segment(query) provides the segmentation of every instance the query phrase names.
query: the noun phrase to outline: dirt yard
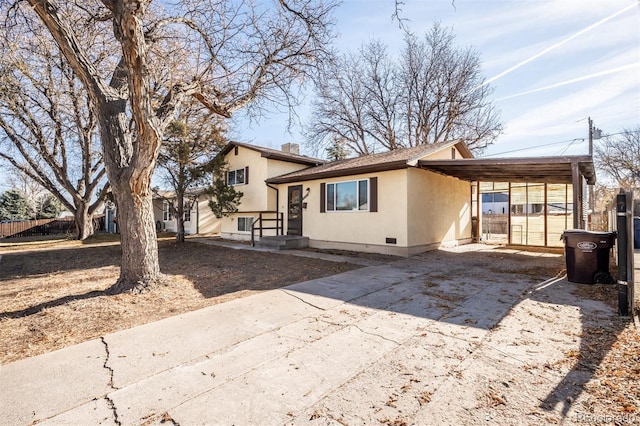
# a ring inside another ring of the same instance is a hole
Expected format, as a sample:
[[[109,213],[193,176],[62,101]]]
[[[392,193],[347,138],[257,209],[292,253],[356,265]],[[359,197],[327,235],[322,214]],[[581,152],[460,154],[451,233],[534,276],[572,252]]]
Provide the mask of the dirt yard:
[[[84,243],[73,241],[44,241],[0,246],[0,364],[48,352],[98,337],[105,334],[256,293],[307,280],[335,274],[360,267],[355,265],[271,253],[236,250],[191,242],[179,246],[170,237],[159,240],[159,253],[162,272],[168,276],[170,285],[161,286],[148,293],[140,295],[122,294],[110,296],[103,292],[116,281],[119,273],[120,249],[118,243],[103,236]]]

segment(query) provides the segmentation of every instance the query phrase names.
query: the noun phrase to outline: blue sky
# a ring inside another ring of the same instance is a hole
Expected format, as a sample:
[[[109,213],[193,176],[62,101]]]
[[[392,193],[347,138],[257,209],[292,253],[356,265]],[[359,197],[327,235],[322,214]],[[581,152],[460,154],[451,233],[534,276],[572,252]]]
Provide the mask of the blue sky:
[[[492,157],[515,156],[579,155],[588,153],[588,116],[606,134],[618,133],[625,128],[634,128],[640,125],[640,2],[636,0],[455,0],[453,4],[451,0],[405,0],[401,13],[411,31],[422,34],[436,21],[454,29],[457,44],[462,47],[473,46],[480,54],[485,75],[495,88],[493,99],[500,110],[505,129],[497,141],[483,155]],[[371,38],[382,39],[389,47],[389,52],[398,51],[402,45],[402,32],[391,18],[394,0],[345,0],[337,11],[337,48],[343,52],[356,49]],[[251,126],[241,117],[237,118],[231,136],[236,140],[277,148],[284,142],[298,142],[304,147],[304,137],[298,124],[288,133],[286,129],[286,114],[273,113]],[[308,107],[304,105],[297,110],[302,122],[309,119]]]

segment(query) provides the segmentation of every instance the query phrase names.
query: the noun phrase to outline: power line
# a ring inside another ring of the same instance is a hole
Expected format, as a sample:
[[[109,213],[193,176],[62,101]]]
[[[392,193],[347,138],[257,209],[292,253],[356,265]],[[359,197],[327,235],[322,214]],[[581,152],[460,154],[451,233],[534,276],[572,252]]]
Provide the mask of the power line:
[[[571,145],[577,142],[585,142],[586,138],[575,138],[543,144],[522,148],[506,151],[485,156],[484,158],[493,157],[499,155],[509,154],[511,153],[524,151],[546,147],[551,146],[568,143],[568,145],[564,148],[562,152],[566,151]],[[602,135],[601,135],[600,139],[603,139],[607,137],[632,134],[636,133],[640,133],[640,130],[633,130],[631,131],[627,131]]]
[[[540,148],[550,146],[561,144],[564,144],[568,142],[571,144],[577,141],[585,142],[585,138],[575,138],[573,139],[553,142],[545,144],[537,145],[536,146],[517,149],[493,154],[487,156],[485,157],[490,157],[517,152],[523,151]]]

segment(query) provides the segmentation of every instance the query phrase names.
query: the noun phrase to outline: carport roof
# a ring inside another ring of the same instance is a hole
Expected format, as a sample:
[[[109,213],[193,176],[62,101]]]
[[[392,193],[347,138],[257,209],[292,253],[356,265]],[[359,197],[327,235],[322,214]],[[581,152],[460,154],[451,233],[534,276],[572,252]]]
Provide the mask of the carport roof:
[[[574,166],[590,185],[596,184],[596,176],[592,156],[579,156],[534,157],[526,158],[473,158],[442,160],[420,160],[417,165],[424,169],[455,177],[468,181],[559,183],[569,184],[573,183],[573,172]]]

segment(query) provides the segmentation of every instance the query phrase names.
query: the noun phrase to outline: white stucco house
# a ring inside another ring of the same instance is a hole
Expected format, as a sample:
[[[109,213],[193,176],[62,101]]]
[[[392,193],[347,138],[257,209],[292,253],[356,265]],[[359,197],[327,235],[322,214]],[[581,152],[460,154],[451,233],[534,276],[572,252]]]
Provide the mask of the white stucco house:
[[[244,194],[238,212],[222,219],[221,234],[223,238],[246,239],[283,235],[306,237],[310,247],[340,249],[393,254],[406,256],[443,246],[471,242],[471,187],[469,182],[422,169],[417,162],[427,159],[471,158],[472,154],[463,142],[454,141],[399,150],[333,162],[328,162],[298,155],[296,151],[291,152],[291,145],[284,146],[284,152],[236,142],[230,143],[221,153],[228,165],[227,181]]]

